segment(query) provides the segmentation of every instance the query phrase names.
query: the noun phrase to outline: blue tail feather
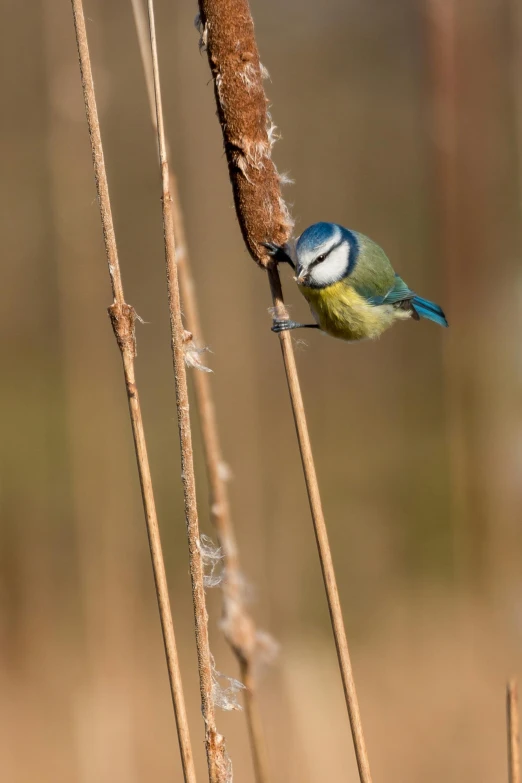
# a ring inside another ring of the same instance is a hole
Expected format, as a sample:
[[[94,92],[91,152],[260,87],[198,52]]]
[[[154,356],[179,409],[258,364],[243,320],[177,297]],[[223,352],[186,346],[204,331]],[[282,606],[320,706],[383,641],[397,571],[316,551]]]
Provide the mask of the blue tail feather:
[[[412,300],[412,305],[419,316],[433,321],[441,326],[448,327],[448,323],[442,309],[436,304],[428,300],[426,300],[418,296],[414,296]]]

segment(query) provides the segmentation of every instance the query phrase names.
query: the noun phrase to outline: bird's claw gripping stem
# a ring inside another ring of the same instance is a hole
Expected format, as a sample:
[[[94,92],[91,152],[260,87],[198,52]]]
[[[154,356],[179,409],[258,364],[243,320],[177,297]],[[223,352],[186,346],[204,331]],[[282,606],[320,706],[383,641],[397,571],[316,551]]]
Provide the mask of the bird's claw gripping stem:
[[[276,333],[280,333],[287,330],[294,329],[300,325],[291,320],[287,319],[274,318],[271,330]]]
[[[302,324],[288,319],[274,318],[271,330],[276,333],[280,333],[284,331],[291,330],[299,328],[320,328],[318,324]]]
[[[287,245],[277,245],[271,242],[263,242],[262,245],[268,252],[272,259],[276,264],[283,263],[288,263],[295,270],[295,265],[288,250]]]

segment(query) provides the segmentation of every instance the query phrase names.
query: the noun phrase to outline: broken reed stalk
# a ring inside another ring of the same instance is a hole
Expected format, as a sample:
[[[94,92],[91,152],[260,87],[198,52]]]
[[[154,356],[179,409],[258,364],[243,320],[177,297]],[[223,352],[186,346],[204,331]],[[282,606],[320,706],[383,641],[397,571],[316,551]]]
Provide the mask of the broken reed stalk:
[[[281,244],[289,239],[293,226],[281,193],[281,180],[271,158],[275,130],[267,110],[267,100],[262,82],[264,73],[259,58],[252,18],[247,0],[199,0],[201,45],[206,48],[214,81],[215,95],[239,223],[247,247],[254,260],[267,271],[275,310],[279,318],[288,316],[284,303],[278,270],[264,247],[265,242]],[[371,783],[371,776],[332,558],[323,511],[290,333],[282,332],[280,341],[316,538],[321,564],[361,783]]]
[[[91,146],[96,186],[106,252],[114,302],[108,309],[116,340],[121,353],[144,510],[165,650],[171,692],[176,721],[184,778],[187,783],[196,783],[196,778],[171,610],[160,535],[140,404],[135,375],[135,359],[136,355],[135,324],[136,314],[133,308],[125,302],[104,159],[82,0],[71,0],[73,13],[85,107]]]
[[[507,686],[507,696],[506,700],[507,714],[508,750],[508,777],[509,783],[521,783],[520,770],[519,724],[518,689],[516,680],[512,679]]]
[[[223,600],[221,628],[239,663],[242,683],[245,687],[245,709],[256,783],[267,783],[269,776],[268,756],[257,695],[254,671],[263,637],[258,633],[253,620],[244,605],[243,582],[231,513],[225,470],[209,373],[200,370],[193,375],[197,411],[199,415],[209,488],[210,515],[223,556],[223,570],[221,588]],[[193,336],[196,347],[202,348],[204,342],[186,238],[178,188],[174,174],[170,170],[170,191],[172,216],[176,241],[176,263],[186,326]],[[145,79],[153,127],[158,132],[155,103],[153,73],[148,25],[144,0],[131,0]],[[170,155],[167,141],[166,152]]]
[[[156,120],[162,192],[162,209],[173,366],[174,370],[178,425],[180,441],[182,475],[192,588],[202,713],[205,725],[205,742],[210,783],[225,783],[231,779],[231,765],[226,749],[224,739],[217,731],[215,718],[213,662],[209,642],[203,566],[200,543],[191,428],[185,359],[185,350],[187,338],[182,322],[180,296],[176,258],[176,247],[169,173],[162,105],[153,0],[147,0],[148,8],[156,114]]]

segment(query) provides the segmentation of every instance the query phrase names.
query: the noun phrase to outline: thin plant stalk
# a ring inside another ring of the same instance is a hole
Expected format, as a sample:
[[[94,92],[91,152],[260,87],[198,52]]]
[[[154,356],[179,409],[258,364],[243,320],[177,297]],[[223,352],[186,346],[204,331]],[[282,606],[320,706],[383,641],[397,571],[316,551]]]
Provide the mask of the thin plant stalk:
[[[136,566],[136,535],[128,523],[133,513],[128,488],[131,479],[123,428],[128,426],[122,415],[120,393],[85,381],[84,368],[89,365],[96,367],[97,377],[104,377],[111,372],[114,359],[114,346],[101,338],[107,323],[90,320],[88,330],[77,312],[92,313],[99,306],[100,292],[90,284],[93,237],[83,210],[85,187],[91,184],[92,173],[78,165],[78,154],[85,147],[83,133],[76,133],[75,121],[56,105],[63,93],[63,68],[69,65],[70,19],[64,15],[61,5],[40,0],[49,105],[56,107],[48,113],[47,148],[53,245],[52,250],[57,279],[63,368],[63,406],[67,432],[67,482],[70,498],[69,514],[75,530],[75,545],[82,624],[81,648],[84,676],[71,696],[77,767],[76,777],[84,783],[106,783],[120,777],[128,783],[137,781],[136,752],[137,745],[136,704],[129,682],[136,680],[136,661],[129,640],[134,618],[134,607],[141,585]],[[113,440],[110,449],[99,449],[100,432],[109,421]],[[97,428],[85,411],[97,407]],[[71,264],[71,244],[75,242],[74,260]],[[123,536],[125,555],[121,556]],[[98,493],[91,492],[94,483]]]
[[[518,689],[517,683],[514,679],[509,681],[507,688],[507,696],[506,700],[507,714],[508,754],[508,779],[509,783],[521,783],[520,768],[519,722]]]
[[[257,662],[264,654],[260,650],[264,645],[260,638],[253,619],[246,608],[244,598],[244,586],[234,528],[232,521],[226,475],[227,467],[223,460],[210,379],[208,373],[195,370],[193,378],[197,409],[199,416],[209,490],[210,520],[216,531],[219,546],[223,555],[223,570],[221,586],[222,612],[220,627],[239,664],[241,681],[245,688],[244,694],[245,714],[256,783],[268,783],[270,777],[268,753],[257,692],[255,672]],[[193,279],[191,274],[176,181],[171,175],[171,187],[173,220],[178,243],[176,256],[179,273],[179,281],[186,323],[195,340],[196,345],[204,346]]]
[[[360,712],[335,573],[311,445],[290,331],[280,333],[281,347],[304,474],[329,609],[339,664],[361,783],[371,783],[371,776]],[[279,274],[276,268],[269,268],[268,272],[272,297],[279,318],[288,316],[284,303]]]
[[[181,454],[182,477],[188,540],[190,572],[191,576],[202,713],[205,725],[205,742],[210,783],[222,783],[231,779],[231,766],[226,750],[224,739],[217,731],[215,718],[213,662],[209,642],[203,565],[201,552],[191,428],[185,357],[188,336],[183,327],[176,257],[176,245],[169,172],[161,93],[153,0],[148,0],[148,9],[156,115],[156,122],[162,193],[162,209],[172,352]]]
[[[293,228],[291,219],[281,194],[281,181],[271,157],[271,150],[276,132],[267,111],[267,100],[262,81],[264,71],[260,62],[252,18],[247,0],[199,0],[201,44],[206,50],[214,81],[214,89],[239,224],[248,250],[255,261],[267,271],[274,308],[279,317],[288,317],[283,298],[279,273],[263,243],[281,244],[289,239]],[[314,528],[322,570],[361,783],[371,783],[371,775],[337,585],[308,430],[291,337],[288,332],[282,332],[280,342]]]
[[[259,639],[253,619],[246,609],[243,594],[243,584],[228,491],[211,382],[209,374],[203,371],[194,373],[193,380],[209,486],[209,499],[210,515],[223,556],[224,567],[221,586],[223,600],[221,628],[239,663],[242,682],[245,686],[245,710],[256,783],[267,783],[269,776],[268,756],[257,695],[254,669],[258,655]],[[170,190],[172,217],[176,242],[175,255],[184,316],[187,328],[193,336],[195,344],[200,347],[205,344],[201,324],[176,178],[170,169]],[[157,125],[151,52],[144,0],[131,0],[132,4],[153,126],[157,133]],[[167,141],[166,152],[170,155]]]
[[[176,721],[184,778],[187,783],[196,783],[196,777],[171,610],[160,535],[140,404],[135,375],[136,342],[135,337],[135,311],[125,300],[110,201],[88,44],[82,0],[72,0],[72,5],[86,114],[90,138],[95,178],[106,253],[114,302],[108,309],[115,336],[121,353],[145,517],[168,670],[172,698]]]
[[[266,783],[270,778],[269,770],[270,770],[268,754],[263,727],[263,723],[257,697],[255,674],[255,660],[253,656],[242,658],[236,651],[240,664],[240,675],[241,681],[245,688],[244,705],[253,765],[256,783]]]

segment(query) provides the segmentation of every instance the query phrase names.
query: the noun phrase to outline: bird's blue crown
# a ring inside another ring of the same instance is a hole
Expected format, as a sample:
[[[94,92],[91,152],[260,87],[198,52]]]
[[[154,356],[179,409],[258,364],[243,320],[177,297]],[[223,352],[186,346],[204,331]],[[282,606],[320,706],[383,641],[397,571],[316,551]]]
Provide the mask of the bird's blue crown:
[[[339,224],[328,222],[319,222],[310,226],[302,233],[297,242],[296,249],[299,251],[306,251],[315,249],[336,238],[340,242],[348,242],[349,246],[358,247],[358,242],[356,234],[352,231]]]
[[[341,232],[343,233],[346,231],[343,227],[333,223],[323,222],[318,222],[308,227],[301,235],[297,243],[297,250],[306,250],[318,247],[330,240]]]

